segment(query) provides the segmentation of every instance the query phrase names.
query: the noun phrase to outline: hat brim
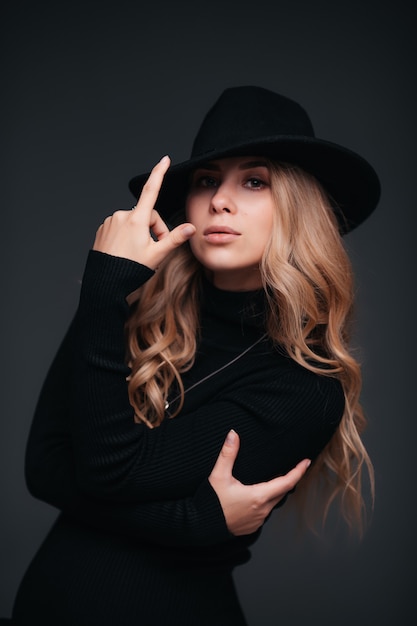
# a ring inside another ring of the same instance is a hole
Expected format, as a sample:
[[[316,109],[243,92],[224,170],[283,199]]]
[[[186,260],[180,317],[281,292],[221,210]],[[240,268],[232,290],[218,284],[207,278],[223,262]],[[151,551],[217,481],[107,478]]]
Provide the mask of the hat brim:
[[[166,174],[155,207],[162,217],[168,221],[171,216],[184,208],[191,172],[206,162],[226,157],[251,155],[267,157],[274,160],[295,164],[315,176],[327,192],[338,219],[341,233],[344,234],[352,230],[368,218],[378,204],[381,192],[379,179],[374,169],[364,158],[352,151],[334,143],[307,136],[286,136],[263,137],[262,141],[242,144],[219,150],[215,149],[172,166]],[[133,177],[129,182],[129,189],[137,200],[150,172]]]

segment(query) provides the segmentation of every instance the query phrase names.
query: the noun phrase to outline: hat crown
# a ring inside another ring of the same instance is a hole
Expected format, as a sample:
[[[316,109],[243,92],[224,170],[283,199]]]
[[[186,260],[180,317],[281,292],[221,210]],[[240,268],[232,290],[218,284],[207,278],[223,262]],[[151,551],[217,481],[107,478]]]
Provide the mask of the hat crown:
[[[230,149],[231,146],[237,146],[245,144],[253,144],[277,137],[296,136],[315,137],[312,124],[305,110],[295,101],[261,87],[244,86],[226,89],[207,113],[196,136],[191,153],[192,158],[202,156],[207,153]]]

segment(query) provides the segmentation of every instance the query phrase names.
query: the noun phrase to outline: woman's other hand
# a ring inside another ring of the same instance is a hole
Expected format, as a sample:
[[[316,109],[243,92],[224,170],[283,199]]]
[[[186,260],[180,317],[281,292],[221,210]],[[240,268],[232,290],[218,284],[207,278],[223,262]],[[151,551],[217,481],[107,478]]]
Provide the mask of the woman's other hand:
[[[266,482],[250,485],[245,485],[233,477],[232,472],[239,448],[240,442],[239,437],[235,431],[230,431],[209,477],[209,481],[220,501],[229,531],[235,535],[244,535],[253,533],[261,526],[274,507],[284,498],[286,494],[294,488],[306,471],[310,464],[309,460],[305,459],[299,463],[290,471],[286,474]]]
[[[106,219],[97,231],[93,249],[104,253],[129,259],[145,265],[151,269],[155,270],[168,253],[188,240],[195,233],[195,227],[189,223],[182,224],[171,231],[154,208],[165,174],[169,167],[170,161],[169,157],[165,156],[156,164],[144,186],[136,206],[131,211],[117,211]]]

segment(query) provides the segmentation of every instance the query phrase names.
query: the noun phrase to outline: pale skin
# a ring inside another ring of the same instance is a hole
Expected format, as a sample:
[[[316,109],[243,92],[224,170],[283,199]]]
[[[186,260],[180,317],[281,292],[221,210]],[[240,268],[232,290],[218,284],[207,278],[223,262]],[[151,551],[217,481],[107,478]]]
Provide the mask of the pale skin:
[[[166,256],[174,249],[195,236],[195,241],[190,242],[195,255],[203,265],[216,286],[225,289],[254,289],[261,286],[257,266],[268,232],[272,224],[272,200],[266,176],[266,168],[258,164],[253,168],[253,160],[227,159],[215,162],[215,172],[213,176],[210,170],[203,170],[199,178],[210,175],[192,186],[187,203],[187,216],[190,221],[170,230],[154,208],[164,176],[170,165],[170,159],[166,156],[154,167],[134,209],[130,211],[117,211],[106,219],[97,231],[93,249],[101,252],[135,261],[155,270]],[[271,511],[302,478],[310,464],[310,460],[304,459],[289,472],[268,482],[246,486],[232,476],[233,466],[238,453],[240,443],[238,434],[232,430],[228,435],[210,475],[209,480],[220,501],[229,531],[235,535],[243,535],[255,532],[263,523]],[[220,223],[233,229],[238,235],[207,234],[207,230]],[[263,213],[252,219],[247,209],[249,205],[264,207]],[[250,232],[255,243],[248,246]]]
[[[193,174],[186,202],[186,217],[196,227],[196,231],[190,241],[190,246],[195,257],[200,261],[212,283],[218,288],[231,291],[241,290],[246,291],[263,288],[259,267],[265,248],[269,241],[274,222],[275,202],[271,191],[270,172],[265,159],[257,157],[231,157],[209,162],[195,170]]]

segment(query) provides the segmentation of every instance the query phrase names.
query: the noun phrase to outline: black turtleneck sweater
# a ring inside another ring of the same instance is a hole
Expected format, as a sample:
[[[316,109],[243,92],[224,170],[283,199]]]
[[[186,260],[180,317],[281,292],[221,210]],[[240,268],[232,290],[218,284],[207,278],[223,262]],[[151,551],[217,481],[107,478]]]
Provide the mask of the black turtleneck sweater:
[[[219,589],[196,580],[215,571],[216,585],[237,564],[249,559],[248,547],[259,534],[236,538],[228,532],[219,500],[207,480],[228,431],[232,428],[240,435],[241,445],[233,474],[244,483],[261,482],[287,471],[303,458],[315,458],[330,439],[341,418],[345,404],[339,381],[305,370],[264,338],[264,292],[225,292],[204,280],[201,295],[201,336],[194,366],[183,377],[186,394],[181,414],[153,429],[135,423],[127,394],[124,327],[129,311],[125,298],[154,274],[148,268],[127,260],[91,251],[83,278],[79,309],[52,365],[40,395],[29,438],[26,459],[27,484],[32,494],[63,511],[28,571],[17,596],[15,611],[16,624],[35,624],[38,613],[46,625],[63,619],[60,611],[70,616],[59,624],[106,624],[162,623],[161,604],[152,595],[158,588],[162,593],[171,624],[244,624],[237,606],[226,606],[233,595],[225,582]],[[175,565],[175,584],[167,581],[167,572]],[[208,598],[215,594],[217,615]],[[142,622],[145,604],[150,615]],[[219,369],[249,349],[225,369]],[[169,399],[175,403],[175,389]]]

